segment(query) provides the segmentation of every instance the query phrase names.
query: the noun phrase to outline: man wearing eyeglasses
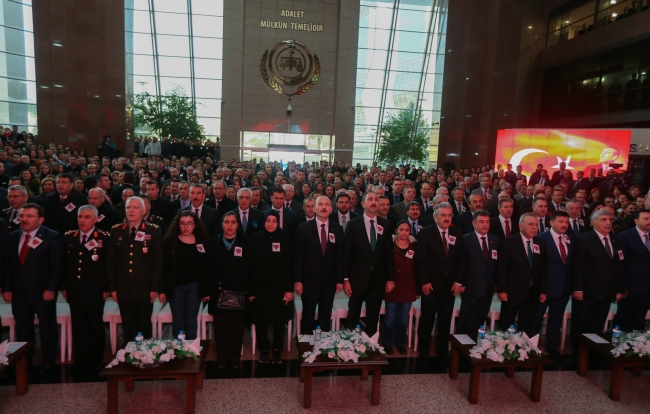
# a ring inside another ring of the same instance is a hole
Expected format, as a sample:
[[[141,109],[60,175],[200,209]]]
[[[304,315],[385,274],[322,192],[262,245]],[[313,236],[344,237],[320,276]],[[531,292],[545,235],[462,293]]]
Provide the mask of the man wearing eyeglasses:
[[[16,323],[16,341],[35,341],[34,322],[34,315],[38,316],[43,356],[43,361],[37,375],[44,376],[53,371],[56,358],[58,331],[56,317],[56,300],[57,288],[63,273],[63,250],[62,235],[42,225],[44,220],[44,209],[36,204],[28,203],[23,206],[18,216],[21,229],[7,235],[7,257],[4,271],[5,277],[2,293],[4,300],[12,304],[12,310]]]

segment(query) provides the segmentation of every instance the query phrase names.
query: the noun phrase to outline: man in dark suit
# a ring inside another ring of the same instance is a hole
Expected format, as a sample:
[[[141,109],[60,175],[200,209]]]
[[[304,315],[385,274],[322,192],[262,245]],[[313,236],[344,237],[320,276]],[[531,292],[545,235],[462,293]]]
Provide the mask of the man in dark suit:
[[[436,224],[425,228],[420,232],[416,245],[415,262],[418,278],[418,282],[423,294],[421,298],[421,315],[418,333],[420,344],[420,356],[424,362],[428,361],[433,326],[437,313],[438,329],[436,339],[436,354],[446,360],[448,359],[448,336],[450,332],[452,314],[455,295],[461,292],[461,286],[455,283],[461,274],[465,273],[466,257],[463,235],[460,230],[451,226],[453,217],[452,208],[449,203],[444,202],[436,206],[434,213]]]
[[[558,211],[565,211],[565,207],[563,203],[563,198],[564,194],[560,186],[556,186],[553,190],[551,197],[551,201],[547,203],[548,212],[552,213]]]
[[[208,231],[211,238],[219,234],[221,227],[221,221],[217,210],[204,204],[205,196],[205,191],[202,185],[197,184],[193,184],[190,189],[190,195],[191,205],[180,211],[191,211],[202,221]]]
[[[358,216],[357,214],[353,212],[350,203],[351,197],[346,193],[339,193],[336,197],[336,201],[337,207],[336,211],[332,211],[330,215],[329,219],[334,221],[341,225],[344,231],[350,221]]]
[[[498,193],[491,188],[492,180],[487,176],[481,177],[481,187],[476,189],[472,191],[471,195],[479,195],[483,198],[482,202],[483,208],[486,208],[493,204],[496,204],[498,200]]]
[[[473,231],[472,220],[472,215],[475,211],[483,209],[483,196],[480,194],[471,194],[469,198],[469,209],[455,217],[455,227],[462,231],[462,235],[467,234]]]
[[[112,208],[106,200],[104,191],[100,188],[93,188],[88,193],[88,203],[96,208],[98,213],[96,222],[93,224],[96,228],[109,232],[113,225],[123,222],[124,217]]]
[[[572,184],[570,187],[569,191],[569,195],[573,197],[575,197],[576,193],[581,189],[584,189],[590,192],[589,187],[589,182],[588,180],[584,178],[584,174],[583,171],[578,171],[576,174],[576,179]]]
[[[579,236],[578,239],[572,275],[572,287],[573,291],[572,306],[572,324],[571,328],[573,349],[576,353],[578,348],[577,338],[582,333],[601,333],[605,324],[611,303],[622,299],[626,293],[626,283],[624,243],[621,239],[612,239],[611,233],[614,215],[605,209],[601,209],[591,214],[592,230]]]
[[[466,269],[464,273],[459,274],[456,282],[461,288],[461,306],[457,322],[458,327],[457,332],[466,334],[475,333],[483,325],[490,310],[496,279],[496,272],[499,244],[499,238],[489,233],[491,222],[489,213],[479,209],[473,215],[473,221],[474,231],[463,236],[465,246],[467,253]]]
[[[109,233],[96,227],[98,216],[98,210],[92,205],[80,207],[78,211],[78,230],[71,230],[64,235],[65,260],[65,269],[62,286],[62,292],[70,306],[73,342],[76,351],[73,364],[68,370],[69,375],[89,364],[91,369],[98,373],[103,367],[103,352],[105,344],[105,331],[103,319],[104,307],[104,302],[108,296],[106,284],[106,250],[109,243]]]
[[[213,197],[212,197],[204,203],[210,207],[215,208],[219,214],[220,217],[223,217],[226,212],[231,211],[237,208],[237,203],[226,196],[227,186],[225,182],[220,180],[217,180],[212,182],[213,193]]]
[[[416,240],[424,226],[420,223],[421,211],[422,208],[420,204],[414,201],[413,201],[408,204],[407,217],[407,222],[410,228],[410,233]]]
[[[261,211],[265,211],[272,207],[265,203],[261,200],[261,192],[259,188],[257,187],[250,187],[251,191],[252,191],[251,208],[253,208]]]
[[[627,296],[619,301],[618,308],[614,323],[620,327],[622,331],[627,332],[634,330],[643,330],[646,316],[650,301],[650,210],[638,210],[634,215],[635,227],[619,234],[618,238],[624,242],[624,256],[626,261],[627,291]]]
[[[313,197],[309,196],[303,200],[302,205],[302,212],[298,216],[297,223],[297,227],[304,223],[315,219],[316,215],[315,214],[315,207],[316,201]]]
[[[123,184],[115,187],[113,189],[111,192],[111,196],[114,206],[122,202],[122,193],[124,189],[129,188],[134,189],[135,177],[132,172],[124,172],[123,175]]]
[[[503,239],[519,232],[519,227],[516,221],[513,217],[514,203],[512,199],[500,199],[498,203],[498,210],[499,214],[495,217],[491,218],[490,224],[489,233],[495,236],[499,239]]]
[[[126,203],[127,218],[125,223],[115,225],[111,230],[107,254],[107,270],[106,275],[107,289],[111,294],[114,301],[119,305],[122,318],[123,336],[125,342],[133,341],[138,332],[142,332],[144,338],[152,338],[151,318],[154,302],[162,286],[162,235],[157,225],[143,221],[146,209],[143,200],[138,197],[130,197]]]
[[[394,204],[390,207],[390,214],[398,218],[398,220],[407,220],[407,214],[408,204],[415,200],[415,187],[410,186],[403,189],[403,202],[398,203]]]
[[[522,166],[517,166],[516,168],[516,172],[513,177],[511,183],[515,188],[517,182],[521,180],[523,180],[525,186],[528,182],[527,176],[522,174]]]
[[[582,205],[580,201],[575,199],[572,199],[566,203],[566,210],[569,217],[569,228],[568,232],[572,233],[576,237],[590,230],[590,226],[584,220],[580,215]]]
[[[548,207],[548,203],[545,198],[535,198],[532,205],[533,209],[532,213],[535,217],[537,221],[537,225],[538,233],[542,233],[550,228],[550,223],[549,218],[547,215]]]
[[[403,187],[403,180],[397,176],[393,181],[391,186],[392,190],[385,195],[389,198],[391,206],[400,202],[404,202]]]
[[[174,219],[178,212],[189,207],[191,203],[190,196],[190,183],[186,182],[182,182],[179,186],[179,192],[177,197],[173,200],[168,200],[169,204],[165,217],[165,222],[170,223]]]
[[[16,324],[16,341],[35,341],[34,324],[34,315],[38,316],[43,360],[39,375],[46,375],[53,369],[56,360],[58,331],[56,316],[56,296],[63,271],[63,250],[62,235],[42,225],[44,221],[44,211],[39,205],[27,203],[20,211],[19,218],[21,230],[8,234],[6,244],[7,251],[6,265],[3,271],[5,278],[2,290],[4,300],[12,305],[12,311]]]
[[[548,308],[548,317],[546,335],[546,351],[555,359],[561,361],[562,357],[558,350],[564,313],[571,294],[570,286],[572,261],[573,261],[577,237],[573,235],[569,228],[569,217],[567,213],[559,211],[552,214],[550,218],[551,227],[549,231],[539,234],[538,238],[545,242],[547,248],[546,301],[538,304],[533,320],[532,335],[539,333],[544,316]]]
[[[345,293],[349,297],[347,323],[348,328],[353,329],[358,324],[363,302],[366,302],[366,331],[369,336],[373,336],[377,330],[382,299],[385,292],[390,292],[394,287],[394,265],[392,235],[393,227],[389,221],[377,216],[379,196],[372,191],[364,194],[363,200],[364,214],[350,221],[345,230],[345,276],[343,281]]]
[[[461,214],[465,212],[468,208],[468,206],[465,200],[465,191],[459,187],[455,187],[452,192],[452,196],[453,200],[449,200],[452,207],[454,218]]]
[[[248,237],[252,236],[255,232],[262,230],[264,224],[263,221],[264,213],[258,210],[250,208],[250,204],[252,196],[251,190],[247,188],[240,188],[237,193],[237,197],[238,207],[232,210],[236,214],[238,222],[238,231]]]
[[[553,172],[550,185],[553,186],[559,185],[560,181],[564,178],[565,178],[566,164],[565,162],[561,162],[559,165],[559,170]],[[547,185],[549,184],[544,184]]]
[[[427,216],[433,214],[433,201],[432,197],[433,195],[433,191],[432,186],[428,183],[422,183],[420,189],[420,194],[422,195],[414,200],[419,203],[422,207],[422,217]]]
[[[390,204],[389,200],[387,196],[379,196],[378,210],[377,215],[382,218],[389,220],[395,229],[397,224],[398,220],[397,218],[389,214]],[[330,218],[331,220],[331,215]]]
[[[88,204],[86,197],[74,189],[74,176],[68,173],[63,173],[56,176],[56,191],[46,197],[46,201],[44,206],[45,212],[45,218],[44,225],[62,235],[67,231],[77,228],[77,221],[76,216],[78,207]]]
[[[8,231],[12,232],[20,228],[20,222],[18,218],[21,209],[28,201],[28,192],[26,188],[20,185],[15,185],[10,187],[7,198],[10,206],[2,211],[2,215],[0,217],[7,221]]]
[[[295,191],[293,184],[285,184],[281,187],[285,190],[285,207],[290,209],[298,215],[300,215],[303,211],[302,207],[302,203],[294,199]]]
[[[525,332],[528,336],[532,336],[533,318],[539,303],[546,301],[546,282],[547,248],[545,242],[537,237],[538,229],[538,220],[534,214],[526,213],[519,220],[520,233],[501,240],[498,253],[499,259],[497,270],[497,288],[498,296],[501,301],[501,310],[499,322],[499,329],[505,331],[518,318],[519,331]]]
[[[272,208],[278,212],[280,216],[279,226],[286,234],[293,238],[295,234],[298,219],[296,214],[292,210],[285,207],[285,193],[284,189],[278,187],[273,189],[271,196]]]
[[[146,194],[149,198],[151,206],[150,214],[163,218],[166,222],[167,226],[169,223],[169,219],[168,215],[169,211],[169,206],[170,202],[160,197],[160,184],[156,181],[151,180],[147,182],[146,189]]]
[[[295,236],[294,251],[294,266],[293,270],[295,291],[301,295],[303,307],[301,330],[304,334],[310,334],[314,328],[314,323],[316,308],[320,310],[317,324],[324,332],[331,329],[330,323],[331,313],[335,293],[343,288],[344,262],[344,251],[345,245],[343,228],[337,223],[329,218],[332,209],[329,198],[322,196],[317,198],[316,213],[316,218],[299,225]]]

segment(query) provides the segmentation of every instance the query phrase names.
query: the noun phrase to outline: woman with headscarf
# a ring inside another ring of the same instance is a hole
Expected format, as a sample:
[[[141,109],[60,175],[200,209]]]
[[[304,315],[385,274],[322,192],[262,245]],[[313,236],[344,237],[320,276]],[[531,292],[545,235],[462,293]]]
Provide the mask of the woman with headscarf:
[[[277,364],[282,363],[282,355],[285,324],[292,318],[293,306],[292,249],[290,237],[283,232],[279,226],[280,218],[279,213],[273,209],[267,209],[264,214],[264,230],[254,234],[250,240],[251,250],[256,261],[264,264],[265,271],[256,273],[256,284],[259,288],[258,295],[253,307],[253,321],[255,325],[260,355],[259,362],[264,363],[269,363],[269,352],[272,348],[272,363]],[[273,343],[271,344],[268,337],[268,325],[273,325]]]

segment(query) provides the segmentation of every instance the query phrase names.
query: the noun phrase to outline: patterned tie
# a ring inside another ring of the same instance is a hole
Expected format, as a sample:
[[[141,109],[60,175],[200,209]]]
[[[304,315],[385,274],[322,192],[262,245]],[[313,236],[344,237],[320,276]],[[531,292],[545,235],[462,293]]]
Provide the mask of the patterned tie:
[[[341,225],[345,231],[347,224],[347,215],[345,214],[343,214],[342,217]]]
[[[29,248],[29,244],[30,236],[29,234],[25,233],[24,241],[22,246],[20,252],[19,256],[21,264],[24,265]]]
[[[609,241],[608,237],[604,237],[603,239],[605,243],[605,248],[606,248],[610,261],[613,257],[613,254]]]
[[[448,246],[447,242],[446,233],[444,230],[442,233],[442,239],[445,256],[449,255],[448,254]]]
[[[573,219],[573,231],[576,236],[580,235],[579,234],[579,228],[577,223],[577,219]]]
[[[370,225],[371,223],[370,230],[370,242],[372,251],[374,252],[376,245],[376,232],[374,224],[374,220],[370,220]]]
[[[489,253],[486,241],[486,237],[484,235],[482,238],[481,236],[482,244],[482,248],[483,252],[486,262],[489,261]]]
[[[505,227],[506,225],[505,233],[506,237],[509,237],[511,234],[511,230],[509,222],[509,220],[505,220]]]
[[[248,223],[247,216],[247,212],[242,212],[243,217],[242,220],[242,225],[244,233],[246,232]]]
[[[325,224],[321,224],[320,239],[322,252],[323,256],[325,256],[327,243],[327,237],[325,229]]]
[[[195,208],[195,214],[197,218],[200,218],[199,211],[199,209],[197,208]]]
[[[529,264],[532,269],[533,266],[533,253],[531,247],[531,242],[529,239],[527,242],[527,252]]]
[[[567,255],[565,247],[562,240],[562,236],[558,236],[559,244],[559,248],[561,257],[563,264],[566,264],[566,259]]]
[[[648,234],[644,234],[645,241],[644,245],[645,243],[646,248],[650,251],[650,236]]]

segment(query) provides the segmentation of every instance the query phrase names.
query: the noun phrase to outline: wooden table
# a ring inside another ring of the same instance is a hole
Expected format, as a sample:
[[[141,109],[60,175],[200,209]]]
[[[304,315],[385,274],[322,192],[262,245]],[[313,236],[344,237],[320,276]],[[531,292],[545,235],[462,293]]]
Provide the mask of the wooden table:
[[[304,383],[304,408],[311,408],[312,384],[312,376],[314,372],[320,372],[332,370],[362,370],[361,380],[368,380],[368,371],[373,370],[373,377],[371,401],[372,405],[379,405],[381,386],[381,379],[382,367],[389,364],[384,354],[374,351],[367,352],[368,357],[360,358],[357,363],[351,362],[341,362],[331,359],[324,355],[319,355],[313,363],[306,363],[302,357],[304,353],[313,350],[313,346],[305,342],[297,342],[298,353],[301,359],[300,368],[300,381]]]
[[[200,343],[202,350],[197,361],[191,358],[177,359],[164,363],[157,367],[147,369],[139,368],[125,362],[119,364],[111,368],[104,368],[99,375],[107,378],[107,399],[108,407],[107,412],[111,414],[118,412],[118,382],[122,381],[126,382],[125,389],[128,393],[134,390],[134,379],[168,379],[187,380],[186,395],[186,413],[195,413],[196,389],[203,389],[203,378],[204,374],[203,370],[205,358],[208,351],[209,341],[203,339]]]
[[[475,345],[464,345],[453,335],[448,335],[452,345],[451,354],[451,359],[449,375],[450,379],[457,379],[460,355],[471,364],[470,385],[468,399],[471,404],[476,404],[478,401],[480,374],[482,370],[488,370],[491,368],[507,368],[506,375],[508,378],[512,378],[516,367],[532,368],[533,370],[531,385],[530,398],[533,402],[540,402],[542,380],[544,364],[553,362],[545,356],[531,357],[525,361],[509,360],[505,360],[502,362],[496,362],[486,358],[474,358],[470,357],[470,350]],[[476,342],[477,334],[470,334],[469,337]]]
[[[34,342],[27,342],[27,343],[11,354],[7,356],[8,360],[8,366],[0,365],[2,367],[15,366],[16,376],[16,395],[23,395],[27,393],[28,389],[28,382],[29,374],[28,370],[29,362],[29,355],[35,344]],[[1,369],[7,369],[5,368],[0,368]]]
[[[646,366],[650,365],[650,358],[642,358],[637,355],[628,357],[624,356],[616,357],[610,352],[614,347],[611,343],[611,334],[605,334],[599,333],[598,336],[608,341],[608,343],[602,344],[597,343],[588,338],[583,334],[579,335],[579,347],[577,367],[577,374],[582,377],[586,376],[589,352],[592,351],[604,358],[611,364],[610,386],[609,391],[609,398],[614,401],[619,401],[621,389],[623,368],[632,367],[632,373],[635,377],[640,375],[642,366]]]

